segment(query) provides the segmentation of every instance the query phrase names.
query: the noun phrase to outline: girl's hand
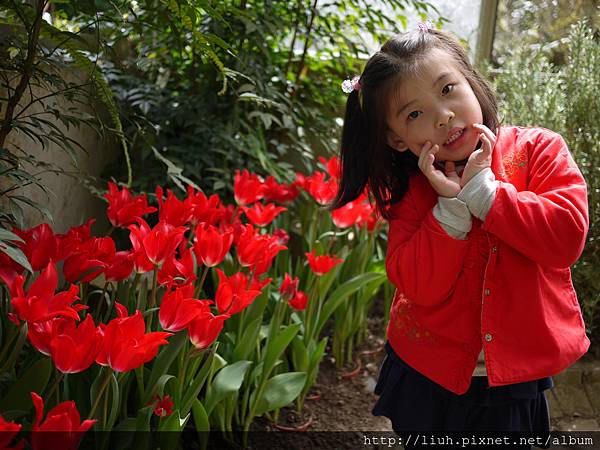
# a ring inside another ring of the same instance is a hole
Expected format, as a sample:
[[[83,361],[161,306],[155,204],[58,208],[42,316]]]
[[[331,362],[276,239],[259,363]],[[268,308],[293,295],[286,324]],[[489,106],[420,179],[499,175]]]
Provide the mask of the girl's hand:
[[[455,197],[461,189],[460,183],[460,179],[457,175],[454,162],[448,160],[445,164],[445,174],[434,167],[435,155],[439,150],[439,145],[432,145],[428,140],[423,147],[419,156],[418,166],[427,178],[432,186],[439,195],[445,197]]]
[[[468,181],[485,168],[491,167],[492,151],[496,141],[496,137],[489,128],[482,124],[473,124],[473,127],[480,132],[479,136],[483,147],[475,151],[470,155],[460,180],[460,187],[462,188]]]

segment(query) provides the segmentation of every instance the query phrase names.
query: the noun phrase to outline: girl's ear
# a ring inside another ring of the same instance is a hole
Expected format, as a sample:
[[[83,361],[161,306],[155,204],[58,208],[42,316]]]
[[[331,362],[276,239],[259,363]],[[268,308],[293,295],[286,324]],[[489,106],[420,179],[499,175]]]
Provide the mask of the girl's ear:
[[[388,129],[386,133],[386,139],[389,146],[398,151],[403,152],[407,150],[408,150],[408,148],[404,143],[400,137],[393,131]]]

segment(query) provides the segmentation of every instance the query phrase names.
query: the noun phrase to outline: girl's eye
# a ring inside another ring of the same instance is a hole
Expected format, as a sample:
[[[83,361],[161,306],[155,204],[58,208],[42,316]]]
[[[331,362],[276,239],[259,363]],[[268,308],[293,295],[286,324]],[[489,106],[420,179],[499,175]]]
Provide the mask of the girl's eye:
[[[442,90],[442,94],[445,95],[449,93],[453,90],[454,86],[454,84],[448,84],[444,86]]]
[[[413,120],[419,117],[420,113],[420,111],[412,111],[412,112],[408,114],[408,118],[412,120]]]

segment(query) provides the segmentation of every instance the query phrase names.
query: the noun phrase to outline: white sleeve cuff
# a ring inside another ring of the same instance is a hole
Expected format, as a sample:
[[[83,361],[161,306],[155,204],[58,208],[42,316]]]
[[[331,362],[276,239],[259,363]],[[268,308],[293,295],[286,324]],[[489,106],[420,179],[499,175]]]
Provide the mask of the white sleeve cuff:
[[[467,234],[471,229],[472,223],[471,214],[465,202],[457,198],[439,197],[437,203],[433,209],[433,214],[444,230],[452,237],[463,240],[467,238]]]
[[[458,194],[457,198],[465,202],[468,208],[473,215],[483,221],[487,215],[494,201],[497,187],[499,183],[495,178],[495,176],[490,168],[486,168],[479,172],[470,180],[467,183]]]

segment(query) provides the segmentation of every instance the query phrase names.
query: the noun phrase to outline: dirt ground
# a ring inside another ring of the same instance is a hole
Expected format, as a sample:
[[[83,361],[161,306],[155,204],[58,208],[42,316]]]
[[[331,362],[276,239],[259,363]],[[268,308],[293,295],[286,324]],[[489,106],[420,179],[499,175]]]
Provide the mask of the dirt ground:
[[[322,362],[316,384],[307,398],[303,410],[300,414],[293,408],[285,408],[281,410],[278,424],[282,427],[295,428],[306,431],[369,431],[392,432],[388,418],[372,416],[371,411],[377,399],[373,392],[381,363],[385,355],[384,345],[385,341],[385,334],[382,311],[376,311],[380,308],[374,308],[368,321],[369,335],[368,339],[354,350],[355,360],[353,365],[338,369],[333,358],[327,353]],[[276,430],[275,425],[266,422],[261,425],[267,429]],[[360,359],[360,370],[357,363]]]

